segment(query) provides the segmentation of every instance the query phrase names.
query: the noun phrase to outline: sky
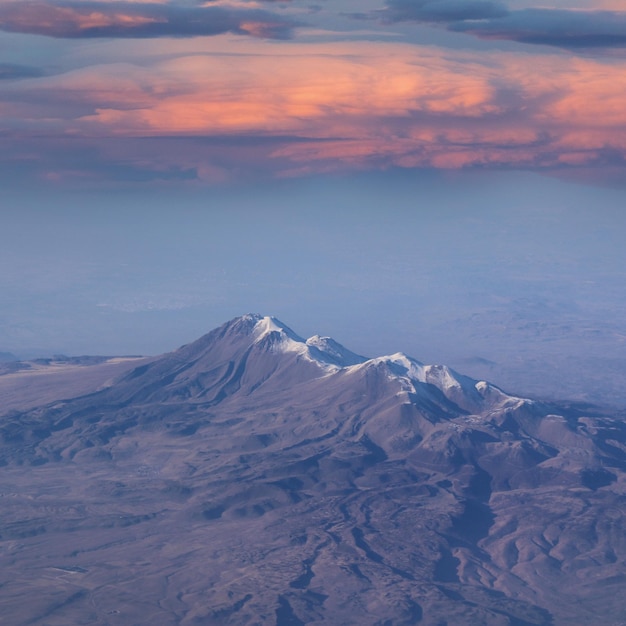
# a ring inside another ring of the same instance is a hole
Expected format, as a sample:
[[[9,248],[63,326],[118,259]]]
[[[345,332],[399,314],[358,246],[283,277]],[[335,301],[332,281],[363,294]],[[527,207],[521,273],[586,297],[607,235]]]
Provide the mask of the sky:
[[[424,361],[442,363],[520,391],[626,405],[625,239],[626,175],[626,6],[622,0],[342,0],[330,2],[219,0],[214,1],[0,0],[0,350],[23,357],[55,353],[158,354],[191,340],[234,316],[253,311],[276,315],[302,334],[326,334],[369,356],[403,350]]]
[[[343,171],[348,172],[400,168],[456,169],[466,167],[521,168],[602,182],[623,180],[625,171],[626,7],[622,0],[338,0],[330,2],[219,0],[122,1],[102,0],[0,0],[0,61],[3,183],[51,185],[138,182],[222,183]]]

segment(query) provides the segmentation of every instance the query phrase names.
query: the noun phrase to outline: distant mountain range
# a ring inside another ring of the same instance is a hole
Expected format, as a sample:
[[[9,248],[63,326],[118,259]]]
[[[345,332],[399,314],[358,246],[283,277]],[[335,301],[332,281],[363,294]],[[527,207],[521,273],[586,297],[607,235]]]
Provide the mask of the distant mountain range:
[[[4,510],[0,526],[0,602],[7,624],[103,624],[380,625],[551,625],[626,624],[626,542],[626,420],[582,408],[560,407],[511,395],[484,381],[476,381],[441,365],[425,365],[401,353],[368,360],[327,337],[302,338],[276,318],[246,314],[171,353],[142,362],[97,391],[74,398],[59,398],[35,408],[0,411],[0,496]],[[80,376],[82,370],[71,369],[66,376]]]

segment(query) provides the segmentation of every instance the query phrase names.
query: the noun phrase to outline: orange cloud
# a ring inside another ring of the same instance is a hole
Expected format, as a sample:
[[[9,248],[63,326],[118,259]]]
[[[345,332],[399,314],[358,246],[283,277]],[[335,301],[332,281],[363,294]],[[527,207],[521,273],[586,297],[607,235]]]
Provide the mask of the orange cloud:
[[[128,89],[121,97],[124,107],[100,107],[94,115],[84,117],[80,122],[107,126],[112,133],[155,134],[242,132],[298,132],[315,138],[374,131],[368,128],[369,120],[386,118],[405,119],[417,114],[477,118],[499,111],[499,105],[494,100],[495,92],[487,77],[474,76],[465,65],[444,62],[432,53],[418,57],[397,53],[354,57],[341,48],[334,55],[319,47],[314,54],[241,55],[225,57],[209,55],[186,56],[159,64],[152,83],[159,92],[147,108],[141,105],[142,97],[133,110],[127,106]],[[114,92],[115,85],[125,77],[116,74],[103,81],[97,88],[102,93]]]
[[[164,47],[157,48],[159,56],[142,58],[140,66],[126,63],[85,68],[60,76],[28,80],[28,87],[20,87],[23,98],[30,88],[33,101],[58,102],[58,107],[78,107],[55,122],[62,133],[88,137],[265,137],[273,140],[253,154],[266,164],[271,162],[282,176],[331,169],[399,166],[453,168],[478,165],[540,168],[571,167],[614,159],[626,161],[626,111],[623,106],[626,78],[622,62],[609,59],[593,60],[541,54],[474,53],[380,42],[331,44],[271,43],[246,47],[241,38],[223,37],[191,52],[187,43],[171,42],[167,49],[177,54],[163,61]],[[179,165],[222,176],[226,167],[217,151],[159,155],[159,160],[178,159]]]

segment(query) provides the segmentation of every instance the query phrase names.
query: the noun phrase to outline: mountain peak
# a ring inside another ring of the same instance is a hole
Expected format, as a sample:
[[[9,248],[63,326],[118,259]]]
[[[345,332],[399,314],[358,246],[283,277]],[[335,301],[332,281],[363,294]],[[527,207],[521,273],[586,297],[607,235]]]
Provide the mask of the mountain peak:
[[[222,328],[228,329],[226,334],[233,336],[242,350],[253,346],[268,354],[289,354],[316,367],[324,376],[344,369],[357,368],[383,367],[387,372],[388,380],[396,381],[405,392],[421,396],[431,396],[434,390],[463,410],[471,413],[483,411],[488,406],[517,406],[527,401],[523,399],[508,395],[491,384],[465,376],[444,365],[434,364],[425,364],[403,352],[399,352],[369,359],[351,351],[330,337],[317,334],[305,340],[277,317],[258,314],[247,314],[227,322]],[[240,343],[242,336],[246,341]]]
[[[325,360],[342,367],[346,367],[365,362],[366,358],[351,351],[330,337],[323,337],[319,335],[314,335],[306,340],[306,344],[320,353]]]
[[[252,345],[273,353],[294,353],[315,364],[326,371],[334,370],[365,362],[366,358],[351,351],[330,337],[315,335],[305,340],[277,317],[258,314],[246,314],[228,322],[221,328],[227,328],[227,334],[239,336],[252,337]]]
[[[255,338],[255,343],[259,343],[265,338],[273,334],[279,337],[281,342],[288,344],[305,344],[304,339],[299,336],[291,329],[277,318],[272,316],[264,316],[258,318],[253,329],[253,334]]]
[[[125,376],[129,397],[134,399],[169,401],[179,398],[201,402],[219,403],[227,397],[249,395],[259,388],[287,389],[295,383],[325,379],[325,384],[340,384],[342,375],[373,376],[389,389],[390,397],[400,392],[404,402],[411,404],[420,398],[434,405],[447,406],[448,410],[476,414],[489,410],[519,407],[529,402],[521,398],[510,396],[493,386],[462,375],[443,365],[426,365],[402,352],[370,359],[352,352],[329,336],[314,335],[306,340],[276,317],[257,314],[248,314],[233,319],[194,342],[157,359],[149,366],[143,366]]]

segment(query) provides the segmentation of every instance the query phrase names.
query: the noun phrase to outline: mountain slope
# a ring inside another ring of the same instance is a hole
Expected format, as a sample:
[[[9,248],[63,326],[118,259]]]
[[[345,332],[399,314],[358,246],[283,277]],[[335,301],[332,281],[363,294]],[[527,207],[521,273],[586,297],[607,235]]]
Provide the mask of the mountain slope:
[[[483,381],[474,381],[443,366],[428,366],[401,354],[367,360],[328,338],[303,339],[275,318],[248,315],[231,321],[187,346],[137,367],[100,392],[21,413],[6,413],[0,423],[1,492],[7,505],[0,533],[3,577],[0,598],[14,624],[124,624],[154,620],[161,624],[565,624],[620,623],[625,607],[619,592],[626,579],[626,535],[623,516],[626,457],[626,426],[619,418],[579,413],[512,396]]]

